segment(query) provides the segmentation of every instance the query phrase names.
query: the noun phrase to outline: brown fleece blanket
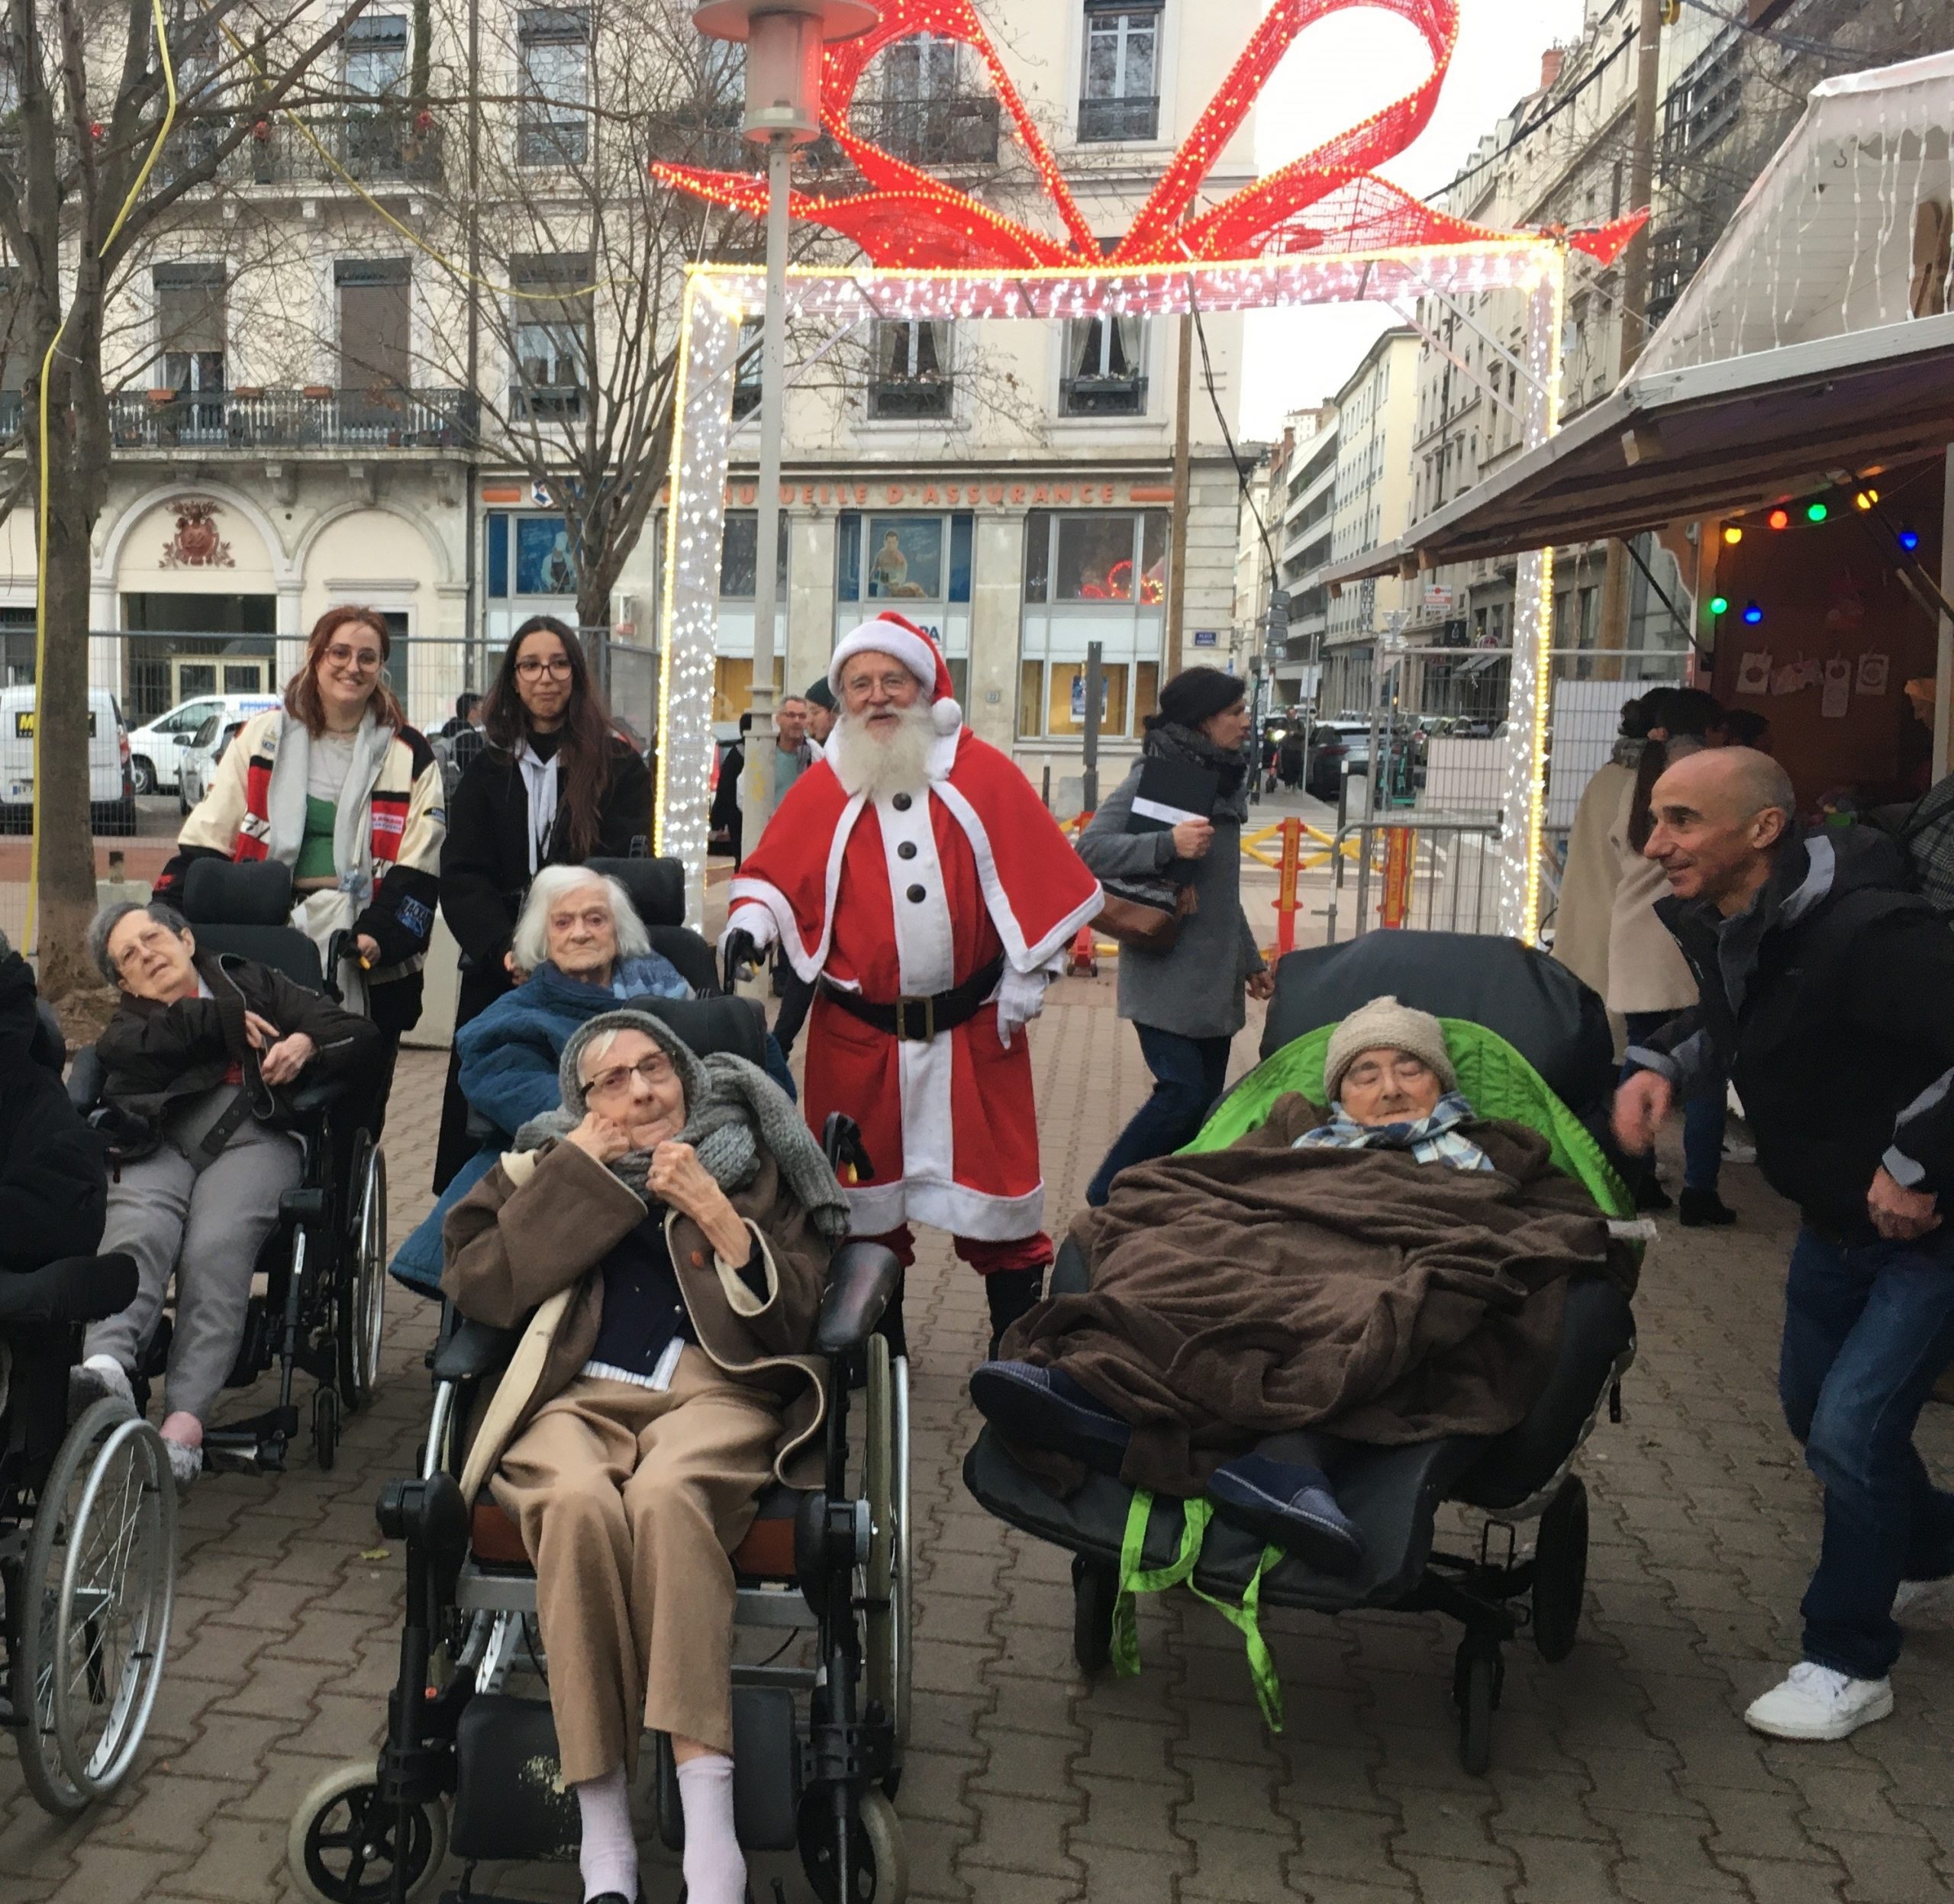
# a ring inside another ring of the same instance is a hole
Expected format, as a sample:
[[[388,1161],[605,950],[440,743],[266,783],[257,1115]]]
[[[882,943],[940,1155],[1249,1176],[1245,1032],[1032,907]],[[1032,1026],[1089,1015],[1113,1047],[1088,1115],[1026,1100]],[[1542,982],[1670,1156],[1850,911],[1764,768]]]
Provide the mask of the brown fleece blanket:
[[[1392,1151],[1288,1148],[1295,1136],[1327,1120],[1317,1107],[1293,1093],[1278,1099],[1262,1129],[1221,1152],[1162,1158],[1121,1173],[1107,1206],[1082,1216],[1072,1232],[1091,1267],[1090,1291],[1046,1300],[1012,1327],[1003,1355],[1062,1368],[1135,1429],[1122,1474],[1129,1484],[1180,1496],[1200,1493],[1215,1467],[1273,1433],[1310,1429],[1354,1442],[1395,1445],[1453,1435],[1495,1435],[1519,1422],[1543,1387],[1557,1353],[1568,1277],[1605,1270],[1633,1290],[1633,1258],[1610,1243],[1604,1219],[1583,1187],[1553,1168],[1544,1139],[1517,1123],[1473,1120],[1459,1127],[1494,1163],[1492,1172],[1466,1172]]]

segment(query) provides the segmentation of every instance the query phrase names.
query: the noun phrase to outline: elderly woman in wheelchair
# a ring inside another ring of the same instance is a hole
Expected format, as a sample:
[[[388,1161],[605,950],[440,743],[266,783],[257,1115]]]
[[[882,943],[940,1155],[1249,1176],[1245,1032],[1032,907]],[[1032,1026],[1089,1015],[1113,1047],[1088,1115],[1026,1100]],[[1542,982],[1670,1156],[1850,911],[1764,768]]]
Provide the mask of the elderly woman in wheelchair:
[[[1553,1371],[1569,1279],[1587,1272],[1612,1272],[1632,1290],[1634,1270],[1588,1190],[1554,1167],[1545,1138],[1523,1124],[1479,1116],[1462,1095],[1440,1020],[1384,997],[1345,1017],[1330,1039],[1324,1069],[1327,1111],[1294,1092],[1276,1100],[1261,1129],[1222,1151],[1136,1167],[1117,1181],[1107,1208],[1086,1213],[1075,1232],[1092,1267],[1090,1291],[1049,1300],[1014,1328],[999,1360],[972,1375],[972,1398],[1008,1442],[1040,1458],[1057,1456],[1166,1493],[1205,1496],[1215,1516],[1334,1577],[1356,1575],[1367,1559],[1364,1533],[1338,1503],[1333,1474],[1352,1448],[1502,1433],[1522,1419]]]
[[[176,1318],[169,1348],[164,1440],[178,1486],[187,1487],[201,1470],[205,1420],[238,1355],[258,1253],[279,1218],[281,1198],[300,1182],[303,1158],[292,1135],[294,1091],[314,1081],[355,1074],[377,1060],[382,1038],[372,1024],[249,958],[202,953],[186,922],[168,905],[121,904],[105,908],[90,926],[90,949],[104,976],[121,989],[120,1006],[95,1047],[104,1071],[107,1128],[118,1158],[102,1248],[133,1257],[140,1275],[136,1298],[119,1313],[92,1325],[70,1386],[76,1404],[108,1393],[133,1403],[132,1379],[158,1322],[173,1274],[176,1280]]]
[[[501,1329],[525,1324],[524,1342],[471,1428],[460,1490],[470,1500],[484,1484],[517,1523],[537,1572],[537,1603],[563,1777],[579,1799],[584,1896],[630,1904],[638,1880],[627,1786],[642,1726],[671,1737],[685,1820],[685,1877],[692,1904],[742,1904],[746,1870],[734,1828],[730,1662],[736,1581],[728,1555],[752,1522],[759,1494],[774,1477],[805,1485],[818,1471],[827,1364],[811,1352],[829,1258],[846,1227],[846,1204],[831,1169],[785,1096],[752,1063],[721,1054],[701,1060],[656,1017],[624,1009],[591,1017],[564,1044],[559,1078],[563,1109],[524,1125],[509,1151],[447,1216],[443,1287],[463,1316]]]

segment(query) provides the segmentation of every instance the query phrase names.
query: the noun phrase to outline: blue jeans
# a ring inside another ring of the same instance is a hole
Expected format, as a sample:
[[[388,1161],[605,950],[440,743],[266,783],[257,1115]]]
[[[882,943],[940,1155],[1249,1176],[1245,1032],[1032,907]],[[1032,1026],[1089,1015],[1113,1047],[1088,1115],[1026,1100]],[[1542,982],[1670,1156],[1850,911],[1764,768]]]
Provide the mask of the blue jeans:
[[[1232,1039],[1227,1035],[1196,1039],[1136,1023],[1142,1052],[1155,1079],[1155,1087],[1111,1148],[1087,1190],[1087,1203],[1095,1208],[1106,1203],[1112,1178],[1127,1167],[1170,1153],[1192,1139],[1222,1094]]]
[[[1720,1069],[1713,1083],[1685,1103],[1683,1126],[1684,1183],[1688,1189],[1714,1192],[1719,1181],[1727,1111],[1726,1082]],[[1624,1015],[1630,1043],[1644,1042],[1675,1014],[1665,1012],[1629,1013]],[[1625,1063],[1620,1076],[1625,1081],[1632,1068]]]
[[[1954,1496],[1933,1487],[1912,1441],[1919,1413],[1954,1349],[1954,1236],[1946,1226],[1916,1241],[1840,1245],[1801,1229],[1790,1260],[1778,1390],[1787,1421],[1824,1490],[1821,1556],[1802,1604],[1804,1658],[1859,1678],[1884,1677],[1901,1650],[1901,1634],[1890,1606],[1901,1580],[1938,1578],[1954,1571]]]

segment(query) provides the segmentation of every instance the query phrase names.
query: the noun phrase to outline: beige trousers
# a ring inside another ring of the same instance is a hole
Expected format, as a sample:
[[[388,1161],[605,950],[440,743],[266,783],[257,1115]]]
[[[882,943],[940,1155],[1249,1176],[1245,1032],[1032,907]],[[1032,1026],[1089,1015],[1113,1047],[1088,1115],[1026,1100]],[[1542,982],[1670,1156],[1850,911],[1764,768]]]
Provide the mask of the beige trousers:
[[[769,1398],[725,1377],[698,1347],[686,1346],[668,1391],[582,1377],[545,1405],[505,1453],[491,1485],[495,1499],[517,1522],[537,1573],[537,1606],[564,1780],[575,1783],[635,1765],[641,1724],[730,1754],[732,1744],[730,1671],[736,1582],[728,1555],[751,1526],[758,1496],[770,1480],[781,1420]]]

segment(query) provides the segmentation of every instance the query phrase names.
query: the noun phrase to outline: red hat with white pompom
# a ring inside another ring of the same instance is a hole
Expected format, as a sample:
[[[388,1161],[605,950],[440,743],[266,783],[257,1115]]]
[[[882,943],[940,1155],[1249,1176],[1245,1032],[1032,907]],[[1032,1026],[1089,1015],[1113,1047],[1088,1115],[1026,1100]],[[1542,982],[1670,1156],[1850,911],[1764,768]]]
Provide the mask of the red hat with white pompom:
[[[948,665],[936,641],[928,633],[901,617],[886,612],[850,631],[835,646],[827,678],[831,689],[840,697],[842,668],[850,658],[863,652],[881,652],[894,656],[924,685],[930,696],[932,724],[940,735],[954,734],[962,724],[962,711],[955,697]]]

